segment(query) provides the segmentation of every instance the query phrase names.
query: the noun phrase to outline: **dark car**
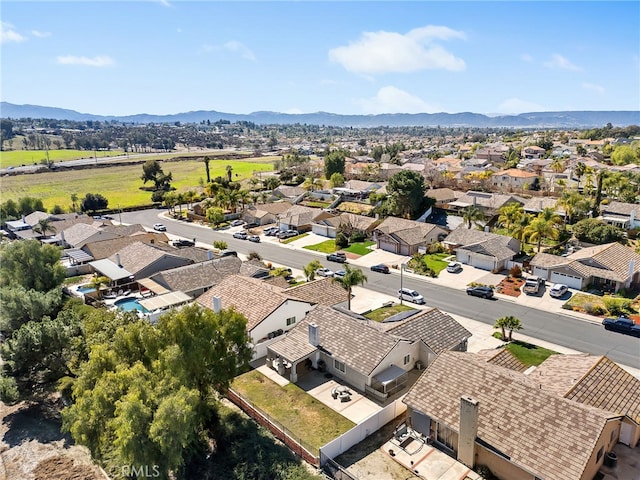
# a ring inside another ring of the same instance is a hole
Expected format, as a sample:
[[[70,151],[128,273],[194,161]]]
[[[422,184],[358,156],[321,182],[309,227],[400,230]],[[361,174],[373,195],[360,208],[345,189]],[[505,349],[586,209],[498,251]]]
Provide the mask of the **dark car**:
[[[331,261],[339,263],[346,263],[347,259],[345,253],[341,252],[336,252],[330,254],[326,257],[328,261]]]
[[[248,223],[243,225],[244,230],[245,229],[249,229],[259,227],[259,224],[254,222],[250,223]]]
[[[493,289],[487,286],[475,286],[469,287],[466,291],[468,295],[470,295],[489,299],[493,297],[494,294]]]
[[[195,245],[195,242],[191,240],[185,239],[177,239],[172,241],[171,240],[171,244],[176,247],[191,247]]]
[[[371,270],[376,272],[388,274],[390,273],[389,267],[387,265],[381,264],[377,264],[379,265],[374,265],[370,267]]]
[[[634,321],[629,318],[625,317],[619,317],[615,318],[605,318],[602,322],[606,330],[610,330],[635,336],[640,337],[640,325],[635,323]]]
[[[234,256],[237,257],[238,255],[236,251],[228,250],[222,250],[219,255],[222,257],[230,256]]]

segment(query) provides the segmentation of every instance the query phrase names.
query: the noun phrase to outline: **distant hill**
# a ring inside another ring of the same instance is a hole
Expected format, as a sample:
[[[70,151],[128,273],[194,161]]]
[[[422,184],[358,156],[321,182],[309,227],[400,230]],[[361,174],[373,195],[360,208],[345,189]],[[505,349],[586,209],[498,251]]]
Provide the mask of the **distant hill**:
[[[247,121],[259,124],[298,124],[321,125],[344,127],[414,126],[505,127],[532,128],[582,128],[601,127],[609,123],[616,126],[640,125],[640,111],[585,111],[539,112],[525,113],[517,115],[493,116],[467,112],[454,114],[444,113],[357,115],[344,115],[322,112],[303,114],[291,114],[263,111],[246,114],[237,114],[212,111],[195,111],[166,115],[141,114],[126,116],[108,116],[80,113],[72,110],[34,105],[18,105],[0,101],[0,117],[17,119],[22,118],[42,118],[83,121],[90,120],[109,121],[113,120],[132,123],[198,123],[208,120],[214,122],[219,120],[238,121]]]

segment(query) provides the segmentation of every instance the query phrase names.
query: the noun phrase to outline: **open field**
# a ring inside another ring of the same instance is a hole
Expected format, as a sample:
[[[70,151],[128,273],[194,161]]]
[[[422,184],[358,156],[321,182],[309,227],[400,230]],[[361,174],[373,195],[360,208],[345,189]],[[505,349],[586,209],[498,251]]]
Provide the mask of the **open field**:
[[[151,192],[140,190],[143,185],[141,178],[142,166],[137,164],[129,166],[116,166],[101,168],[58,171],[1,177],[2,201],[28,196],[42,199],[45,207],[49,209],[56,204],[67,210],[71,202],[70,197],[72,193],[76,193],[80,199],[87,193],[100,193],[108,199],[110,208],[125,207],[151,203]],[[174,180],[172,184],[178,192],[193,189],[199,189],[200,180],[206,181],[205,165],[200,161],[188,160],[177,162],[161,162],[165,173],[171,172]],[[210,177],[226,176],[226,166],[231,165],[233,169],[233,179],[239,181],[249,178],[257,171],[272,171],[273,165],[264,161],[271,157],[263,157],[258,159],[236,160],[210,160]]]
[[[0,152],[0,168],[35,165],[39,164],[47,159],[47,152],[44,150],[13,150]],[[125,154],[122,150],[99,151],[75,150],[68,150],[64,149],[58,150],[53,149],[48,151],[49,160],[54,162],[80,159],[87,158],[106,158]]]

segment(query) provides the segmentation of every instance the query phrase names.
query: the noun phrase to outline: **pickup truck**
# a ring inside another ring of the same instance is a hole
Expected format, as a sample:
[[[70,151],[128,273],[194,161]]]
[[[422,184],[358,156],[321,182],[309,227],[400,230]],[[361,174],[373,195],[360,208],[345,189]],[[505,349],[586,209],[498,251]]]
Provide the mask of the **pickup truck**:
[[[538,294],[543,284],[544,286],[544,280],[539,277],[530,277],[526,279],[526,280],[522,288],[522,291],[527,294],[534,295]]]
[[[622,333],[629,334],[635,336],[640,337],[640,325],[635,323],[630,318],[624,317],[619,317],[615,318],[605,318],[602,323],[605,329]]]
[[[336,252],[330,254],[326,257],[328,261],[331,261],[339,263],[346,263],[347,259],[345,253],[341,252]]]

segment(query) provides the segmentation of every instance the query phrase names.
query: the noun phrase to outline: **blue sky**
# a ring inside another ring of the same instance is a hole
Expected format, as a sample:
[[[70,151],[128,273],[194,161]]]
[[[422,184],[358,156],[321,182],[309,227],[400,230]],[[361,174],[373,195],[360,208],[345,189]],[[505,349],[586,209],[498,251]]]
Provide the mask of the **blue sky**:
[[[517,2],[446,2],[352,1],[299,2],[145,1],[42,2],[2,0],[1,15],[1,100],[13,103],[52,106],[101,115],[166,114],[198,110],[244,113],[265,110],[294,113],[323,111],[342,114],[469,112],[492,114],[566,110],[640,110],[640,2]]]

